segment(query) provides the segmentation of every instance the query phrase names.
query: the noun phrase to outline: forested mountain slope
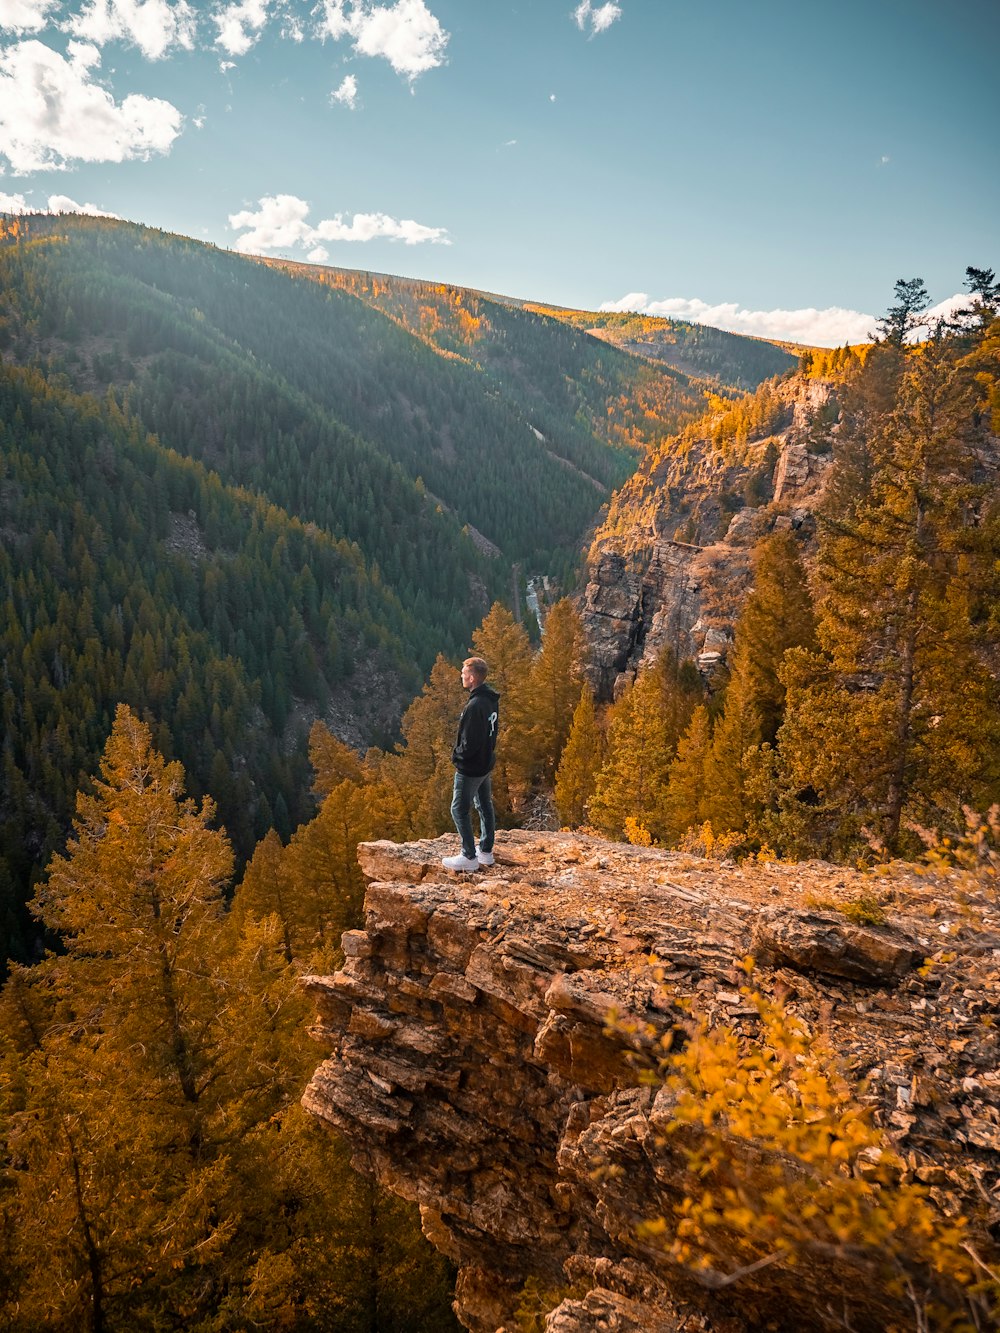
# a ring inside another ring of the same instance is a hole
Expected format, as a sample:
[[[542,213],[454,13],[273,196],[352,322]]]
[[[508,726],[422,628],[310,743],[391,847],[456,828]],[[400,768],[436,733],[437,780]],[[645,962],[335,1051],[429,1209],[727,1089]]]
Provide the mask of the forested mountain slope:
[[[444,358],[476,367],[488,380],[490,392],[527,417],[548,446],[607,484],[619,484],[632,468],[621,471],[621,462],[594,445],[603,442],[631,451],[654,447],[704,410],[707,384],[665,364],[652,364],[591,335],[590,322],[598,323],[605,317],[587,314],[575,325],[564,312],[469,289],[368,272],[269,260],[270,264],[352,294],[388,316]],[[734,339],[750,348],[753,340]]]
[[[433,541],[421,511],[439,502],[456,517],[454,527],[472,524],[509,560],[546,567],[558,549],[573,548],[607,491],[630,473],[634,457],[568,420],[534,421],[472,365],[437,355],[425,342],[351,295],[201,244],[128,224],[81,217],[28,217],[1,250],[4,356],[28,364],[41,358],[80,389],[127,388],[130,408],[164,443],[209,464],[228,483],[253,487],[301,518],[356,541],[402,594],[429,593],[435,607],[448,608],[464,599],[461,546],[432,516]]]
[[[311,810],[304,745],[285,744],[292,712],[352,719],[347,733],[359,740],[393,733],[399,704],[419,686],[423,626],[365,563],[357,547],[298,520],[253,494],[225,486],[202,465],[165,448],[116,405],[55,385],[37,371],[0,365],[0,571],[5,592],[0,611],[0,642],[4,671],[4,742],[0,818],[0,943],[20,953],[20,905],[28,885],[63,838],[82,773],[92,771],[119,701],[151,720],[161,752],[181,759],[197,794],[210,791],[242,859],[272,825],[285,835]]]
[[[295,274],[196,242],[109,218],[33,215],[0,223],[0,353],[4,379],[2,506],[7,740],[1,810],[9,933],[30,882],[63,836],[80,773],[92,771],[116,702],[127,701],[150,723],[164,754],[181,757],[196,792],[212,792],[242,860],[271,824],[287,835],[309,808],[304,757],[292,738],[316,715],[357,744],[390,739],[399,716],[439,651],[458,654],[492,598],[508,588],[512,562],[536,570],[569,566],[600,505],[646,451],[701,409],[705,394],[681,375],[644,364],[557,322],[492,302],[473,315],[447,289],[438,289],[433,337],[428,335],[423,287],[399,288],[385,309],[315,270]],[[471,338],[450,344],[448,311]]]

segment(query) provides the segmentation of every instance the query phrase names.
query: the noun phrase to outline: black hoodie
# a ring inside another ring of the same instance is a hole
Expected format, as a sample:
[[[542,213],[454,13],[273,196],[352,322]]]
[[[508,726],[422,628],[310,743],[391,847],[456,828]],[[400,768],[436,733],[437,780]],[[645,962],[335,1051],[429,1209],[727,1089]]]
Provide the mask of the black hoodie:
[[[457,738],[452,754],[452,761],[458,772],[466,776],[486,776],[494,767],[499,718],[499,694],[484,682],[474,688],[459,720]]]

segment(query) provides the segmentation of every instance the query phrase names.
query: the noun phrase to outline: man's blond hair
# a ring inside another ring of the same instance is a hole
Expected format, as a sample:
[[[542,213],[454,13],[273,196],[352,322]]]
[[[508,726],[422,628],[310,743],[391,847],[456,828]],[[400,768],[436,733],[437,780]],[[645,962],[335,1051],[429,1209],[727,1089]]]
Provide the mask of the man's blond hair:
[[[482,682],[487,678],[488,672],[488,664],[482,657],[475,656],[465,659],[462,667],[470,669],[478,681]]]

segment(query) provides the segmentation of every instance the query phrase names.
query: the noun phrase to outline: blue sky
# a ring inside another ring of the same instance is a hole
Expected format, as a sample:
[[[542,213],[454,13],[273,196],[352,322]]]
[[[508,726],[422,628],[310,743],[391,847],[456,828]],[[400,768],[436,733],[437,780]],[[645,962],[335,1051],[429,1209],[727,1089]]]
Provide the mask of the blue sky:
[[[966,264],[1000,268],[1000,82],[996,75],[1000,6],[995,0],[954,0],[951,5],[880,0],[821,6],[787,0],[736,3],[731,0],[516,0],[220,0],[206,6],[168,0],[0,0],[0,209],[100,210],[235,248],[440,280],[568,306],[638,308],[801,341],[855,341],[890,301],[897,277],[923,276],[935,302],[959,291]]]

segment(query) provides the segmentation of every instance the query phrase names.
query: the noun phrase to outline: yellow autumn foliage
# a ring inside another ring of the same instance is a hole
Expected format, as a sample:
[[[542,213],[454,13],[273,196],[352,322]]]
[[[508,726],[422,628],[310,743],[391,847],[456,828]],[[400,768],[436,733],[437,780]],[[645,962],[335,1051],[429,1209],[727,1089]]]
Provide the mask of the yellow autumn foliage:
[[[914,1317],[897,1328],[968,1330],[990,1327],[1000,1313],[1000,1280],[975,1251],[965,1219],[944,1217],[924,1188],[909,1178],[906,1166],[872,1116],[864,1091],[845,1069],[828,1036],[812,1032],[786,1009],[745,986],[740,993],[759,1015],[759,1034],[750,1040],[727,1025],[698,1025],[686,1048],[667,1057],[664,1076],[675,1101],[667,1133],[679,1142],[688,1167],[686,1193],[671,1215],[650,1219],[641,1230],[667,1247],[670,1257],[718,1287],[773,1263],[791,1265],[840,1260],[881,1283],[887,1296]]]

